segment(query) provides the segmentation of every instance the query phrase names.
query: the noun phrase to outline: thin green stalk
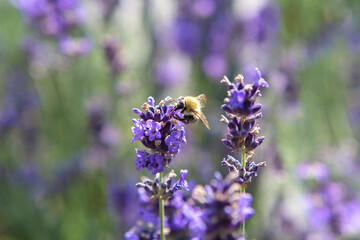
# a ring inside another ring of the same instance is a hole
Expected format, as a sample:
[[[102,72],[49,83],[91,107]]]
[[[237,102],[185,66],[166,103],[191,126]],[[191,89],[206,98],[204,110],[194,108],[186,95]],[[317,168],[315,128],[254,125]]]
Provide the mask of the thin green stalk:
[[[161,195],[159,199],[159,208],[160,224],[160,240],[165,240],[164,231],[164,200]],[[160,186],[163,181],[163,172],[160,172],[159,180]]]
[[[242,149],[242,166],[245,167],[246,162],[246,158],[245,147],[243,144]],[[243,236],[245,239],[245,220],[242,225],[242,230]],[[242,193],[245,193],[246,192],[246,188],[244,187],[242,187],[241,190]]]
[[[245,144],[245,140],[244,138],[244,143],[241,147],[242,162],[242,166],[245,168],[246,163],[246,159]],[[244,238],[244,240],[246,236],[244,235],[246,234],[245,227],[245,220],[242,225],[242,234]],[[246,117],[244,116],[242,116],[241,118],[241,122],[243,125],[246,120]],[[241,193],[245,193],[246,192],[246,188],[244,187],[241,188]]]

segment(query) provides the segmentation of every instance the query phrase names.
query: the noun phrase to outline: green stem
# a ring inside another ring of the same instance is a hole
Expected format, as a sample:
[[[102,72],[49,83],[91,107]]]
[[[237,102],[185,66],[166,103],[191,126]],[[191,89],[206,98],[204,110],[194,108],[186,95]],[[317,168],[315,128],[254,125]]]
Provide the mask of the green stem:
[[[245,147],[243,144],[242,149],[242,165],[245,169],[246,159]],[[242,234],[245,240],[245,220],[242,225],[242,233],[244,234]],[[242,193],[245,193],[246,192],[246,188],[244,187],[242,187],[241,190]]]
[[[241,147],[242,163],[242,165],[245,169],[246,165],[246,159],[245,144],[245,140],[244,138],[244,143]],[[246,237],[245,224],[245,220],[242,225],[242,233],[244,240]],[[241,122],[243,125],[246,120],[246,117],[244,116],[242,116],[241,118]],[[246,188],[244,185],[241,189],[241,193],[245,193],[246,192]]]
[[[159,199],[159,208],[160,224],[160,240],[165,240],[164,231],[164,200],[161,195]],[[160,185],[162,184],[163,180],[163,172],[160,172],[159,181]]]

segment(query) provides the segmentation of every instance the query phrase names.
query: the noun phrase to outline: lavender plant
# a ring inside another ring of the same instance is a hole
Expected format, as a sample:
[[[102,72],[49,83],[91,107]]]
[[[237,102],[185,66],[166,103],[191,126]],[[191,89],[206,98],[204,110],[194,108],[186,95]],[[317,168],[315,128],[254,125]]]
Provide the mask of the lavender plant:
[[[186,143],[185,132],[184,128],[180,122],[172,117],[175,112],[173,105],[167,106],[172,100],[168,97],[155,106],[155,98],[149,97],[147,102],[143,104],[142,108],[144,112],[138,109],[133,109],[134,112],[139,115],[139,119],[133,119],[134,126],[131,129],[134,136],[131,142],[138,140],[148,149],[135,149],[137,154],[137,159],[135,160],[136,168],[139,172],[143,168],[147,168],[155,177],[154,181],[148,180],[137,184],[137,187],[141,187],[155,199],[159,199],[160,234],[160,239],[164,239],[164,201],[171,197],[176,191],[187,187],[187,183],[185,179],[188,170],[182,170],[180,180],[173,185],[171,179],[175,176],[172,171],[164,180],[163,173],[165,168],[169,167],[170,163],[179,152],[182,143]]]
[[[235,77],[235,83],[232,83],[226,76],[220,81],[228,86],[228,96],[224,100],[222,108],[226,113],[229,119],[223,115],[221,121],[227,124],[229,132],[222,141],[232,152],[241,152],[241,162],[230,155],[223,159],[222,166],[227,167],[229,171],[237,175],[235,179],[242,187],[242,193],[245,193],[247,185],[257,174],[259,167],[267,166],[265,162],[256,163],[252,161],[255,155],[254,151],[263,141],[266,137],[257,137],[261,128],[256,124],[256,120],[262,117],[262,113],[260,111],[263,105],[256,103],[257,98],[261,96],[260,87],[269,87],[269,85],[262,77],[260,70],[256,68],[257,79],[251,84],[245,84],[243,75],[239,75]],[[243,235],[245,238],[245,221],[242,225],[243,229]]]

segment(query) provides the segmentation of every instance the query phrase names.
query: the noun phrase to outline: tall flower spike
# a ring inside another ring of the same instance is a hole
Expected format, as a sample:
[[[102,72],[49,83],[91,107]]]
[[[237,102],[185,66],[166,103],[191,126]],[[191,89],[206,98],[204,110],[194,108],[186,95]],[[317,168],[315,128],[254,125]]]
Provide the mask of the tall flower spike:
[[[133,119],[134,126],[131,129],[133,136],[131,143],[137,140],[142,142],[142,143],[149,151],[142,149],[143,150],[135,149],[137,153],[137,158],[135,162],[137,170],[139,171],[143,168],[147,168],[154,175],[158,172],[163,172],[164,170],[172,160],[180,151],[180,147],[182,143],[186,143],[185,132],[184,128],[181,122],[173,118],[173,105],[167,106],[167,104],[172,100],[168,97],[164,100],[160,101],[159,105],[155,105],[155,101],[153,97],[149,97],[147,101],[142,106],[143,112],[139,109],[132,109],[139,117],[138,119]]]
[[[261,96],[260,87],[269,87],[269,85],[262,77],[260,70],[256,68],[257,79],[251,84],[245,84],[243,75],[236,76],[233,83],[225,76],[221,83],[224,83],[228,88],[228,95],[225,99],[222,108],[230,119],[224,116],[223,115],[220,121],[226,123],[229,131],[222,140],[223,144],[234,152],[242,152],[242,163],[229,155],[227,158],[222,161],[222,166],[228,168],[230,172],[235,173],[237,176],[236,181],[246,188],[246,183],[251,182],[253,177],[257,176],[258,167],[265,167],[265,162],[257,163],[251,161],[255,155],[254,150],[264,141],[265,137],[256,137],[260,130],[260,126],[256,124],[256,121],[262,117],[261,109],[263,105],[256,103],[257,98]],[[249,157],[245,157],[247,153]]]

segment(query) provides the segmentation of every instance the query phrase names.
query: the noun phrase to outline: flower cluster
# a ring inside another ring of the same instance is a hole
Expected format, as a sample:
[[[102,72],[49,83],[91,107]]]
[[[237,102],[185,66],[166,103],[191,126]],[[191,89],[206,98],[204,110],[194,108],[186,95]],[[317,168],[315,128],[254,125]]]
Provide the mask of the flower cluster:
[[[222,139],[223,144],[233,151],[235,152],[243,150],[248,153],[250,153],[257,147],[262,143],[265,138],[264,136],[256,138],[256,136],[259,132],[260,129],[259,126],[256,126],[256,120],[262,116],[260,112],[260,114],[255,115],[255,118],[243,120],[239,117],[234,117],[229,120],[224,116],[219,120],[227,124],[229,129],[229,134],[226,134],[225,139]]]
[[[203,233],[198,233],[197,235],[204,236],[204,239],[220,239],[218,240],[227,239],[240,239],[236,231],[246,220],[253,216],[254,211],[251,207],[252,197],[249,193],[241,193],[241,186],[233,180],[237,177],[230,173],[224,180],[220,173],[216,172],[213,179],[210,184],[204,187],[200,185],[196,186],[192,194],[194,200],[201,204],[202,208],[201,220],[204,222],[205,228]]]
[[[238,75],[235,79],[236,83],[231,83],[225,75],[224,79],[220,81],[228,86],[228,97],[224,101],[225,105],[222,105],[222,109],[228,113],[240,117],[244,116],[247,117],[253,116],[261,110],[262,106],[261,104],[256,104],[257,97],[262,95],[258,87],[269,87],[268,83],[263,79],[260,71],[257,67],[255,70],[257,74],[257,78],[253,84],[244,84],[244,78],[242,75]]]
[[[180,122],[173,118],[174,110],[174,105],[167,106],[171,99],[167,98],[159,103],[159,105],[155,106],[153,97],[149,97],[148,102],[143,104],[142,108],[144,112],[138,109],[133,109],[134,112],[139,115],[140,119],[133,119],[134,126],[131,129],[134,136],[132,140],[132,144],[136,140],[141,141],[143,145],[151,151],[136,149],[137,154],[137,158],[135,162],[138,171],[143,168],[147,168],[154,175],[158,172],[164,171],[164,167],[167,167],[175,155],[179,153],[181,144],[186,143],[185,132],[184,128]]]
[[[129,240],[136,239],[150,239],[148,240],[158,239],[158,233],[160,232],[155,230],[159,228],[159,218],[158,214],[159,210],[159,204],[158,200],[160,197],[165,200],[165,212],[166,216],[165,221],[166,231],[168,235],[175,238],[175,236],[185,234],[184,230],[189,222],[188,218],[182,213],[182,209],[185,203],[183,195],[179,190],[183,188],[189,190],[188,184],[185,178],[188,172],[187,170],[180,170],[180,179],[175,182],[173,180],[176,176],[173,170],[164,178],[164,183],[159,183],[159,174],[157,174],[154,180],[146,179],[136,185],[138,189],[139,201],[139,210],[138,212],[141,217],[141,221],[134,227],[125,234],[125,239]]]
[[[229,132],[222,141],[225,145],[234,152],[243,152],[243,158],[242,163],[230,156],[222,161],[222,166],[228,167],[230,171],[237,174],[237,180],[241,185],[251,181],[251,178],[257,175],[258,167],[262,167],[265,166],[265,162],[257,164],[253,162],[250,163],[254,156],[254,151],[263,141],[266,137],[256,137],[260,130],[260,126],[256,125],[256,120],[262,117],[262,113],[260,111],[263,105],[256,103],[257,98],[261,96],[260,87],[269,87],[268,83],[262,78],[260,70],[256,68],[257,79],[251,84],[245,84],[243,75],[238,75],[235,79],[235,83],[230,82],[226,76],[220,81],[228,86],[228,95],[225,99],[222,108],[226,113],[230,120],[223,115],[221,121],[227,124]],[[249,158],[246,158],[246,154],[248,154]]]
[[[160,183],[159,180],[159,174],[157,174],[154,180],[146,179],[142,180],[144,181],[136,184],[137,188],[143,188],[153,199],[157,199],[161,197],[162,199],[166,200],[173,196],[175,192],[184,188],[184,189],[189,190],[188,184],[186,180],[185,180],[187,173],[188,175],[188,170],[181,170],[180,173],[180,178],[177,182],[173,183],[173,178],[177,177],[176,176],[176,175],[173,170],[164,178],[164,182]]]
[[[57,0],[15,0],[14,5],[19,9],[30,25],[34,26],[42,35],[54,37],[58,40],[59,49],[65,54],[72,55],[82,55],[87,53],[90,51],[91,45],[89,40],[79,34],[81,32],[80,27],[84,20],[84,10],[81,5],[79,0],[69,0],[65,1]],[[80,37],[75,37],[80,35]]]
[[[236,181],[242,185],[247,184],[245,183],[251,182],[252,178],[257,176],[258,169],[261,167],[265,167],[266,166],[266,162],[262,162],[258,163],[252,162],[250,164],[250,159],[253,155],[248,157],[248,158],[245,163],[245,167],[239,161],[232,157],[232,156],[228,155],[226,159],[224,158],[221,164],[225,167],[228,167],[230,172],[231,172],[235,173],[237,177]]]

